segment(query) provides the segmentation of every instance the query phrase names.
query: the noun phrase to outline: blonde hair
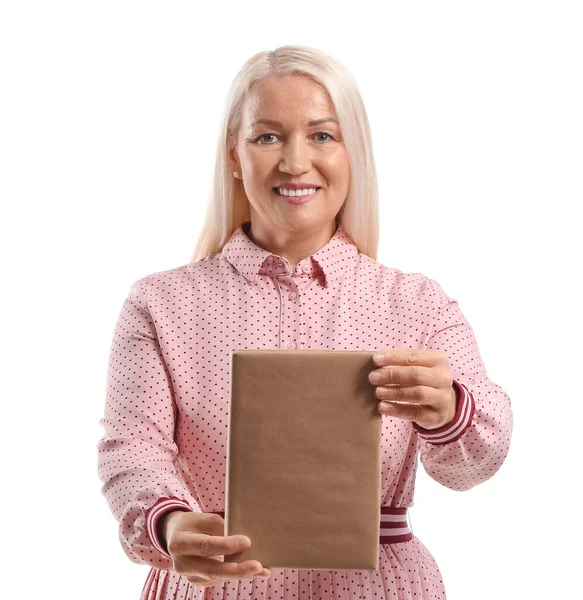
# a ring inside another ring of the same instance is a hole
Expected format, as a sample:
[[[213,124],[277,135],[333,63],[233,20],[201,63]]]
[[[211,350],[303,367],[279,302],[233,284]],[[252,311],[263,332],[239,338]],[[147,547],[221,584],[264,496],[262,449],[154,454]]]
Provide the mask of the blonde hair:
[[[190,262],[196,262],[221,250],[235,230],[245,221],[250,220],[250,205],[240,181],[235,179],[231,171],[228,154],[230,144],[235,145],[242,118],[242,107],[247,94],[255,83],[264,79],[278,76],[301,75],[310,77],[326,89],[335,107],[348,156],[351,172],[351,182],[347,197],[336,217],[336,225],[340,224],[361,252],[376,261],[379,234],[378,215],[378,187],[369,122],[356,82],[343,64],[321,51],[310,47],[294,45],[280,46],[274,51],[263,51],[256,54],[247,61],[234,79],[228,93],[217,150],[213,187],[211,191],[204,224]]]

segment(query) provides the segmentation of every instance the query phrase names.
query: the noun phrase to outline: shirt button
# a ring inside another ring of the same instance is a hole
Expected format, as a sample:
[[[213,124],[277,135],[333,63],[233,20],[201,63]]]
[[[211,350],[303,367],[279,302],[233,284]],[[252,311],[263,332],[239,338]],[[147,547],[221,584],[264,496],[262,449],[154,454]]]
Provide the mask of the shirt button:
[[[310,272],[310,267],[309,265],[305,265],[303,268],[303,272],[306,274]]]
[[[291,292],[289,295],[290,299],[295,299],[297,294],[295,292]]]
[[[297,345],[296,342],[292,341],[291,340],[288,344],[288,348],[293,349],[295,349]]]

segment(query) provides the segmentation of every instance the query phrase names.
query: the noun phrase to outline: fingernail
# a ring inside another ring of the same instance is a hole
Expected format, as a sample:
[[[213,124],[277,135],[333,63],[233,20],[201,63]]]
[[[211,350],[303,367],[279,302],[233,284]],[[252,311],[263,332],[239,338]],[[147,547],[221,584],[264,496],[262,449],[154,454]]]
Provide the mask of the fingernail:
[[[376,372],[371,372],[369,375],[369,381],[374,384],[375,383],[379,383],[381,378],[379,373],[375,371]]]

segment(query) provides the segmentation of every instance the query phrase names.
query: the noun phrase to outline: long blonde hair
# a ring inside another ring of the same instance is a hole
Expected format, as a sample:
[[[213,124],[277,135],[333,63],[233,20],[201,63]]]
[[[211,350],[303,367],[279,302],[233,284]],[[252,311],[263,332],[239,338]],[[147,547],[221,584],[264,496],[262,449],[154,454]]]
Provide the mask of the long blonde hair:
[[[204,224],[190,262],[196,262],[221,250],[235,230],[245,221],[250,220],[250,205],[242,185],[238,185],[230,168],[228,154],[230,144],[235,145],[242,118],[242,108],[247,93],[256,82],[275,76],[307,75],[326,89],[335,107],[350,163],[351,182],[347,197],[336,217],[336,225],[340,224],[361,252],[376,261],[379,235],[378,212],[378,185],[369,123],[365,108],[355,80],[344,65],[323,52],[310,47],[295,45],[280,46],[274,51],[263,51],[256,54],[247,61],[234,79],[228,93],[217,149],[213,187],[211,191]]]

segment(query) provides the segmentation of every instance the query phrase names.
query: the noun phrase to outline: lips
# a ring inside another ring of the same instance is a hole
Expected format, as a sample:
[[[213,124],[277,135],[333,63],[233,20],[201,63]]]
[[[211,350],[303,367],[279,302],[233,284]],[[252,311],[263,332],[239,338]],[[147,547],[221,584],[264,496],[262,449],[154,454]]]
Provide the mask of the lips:
[[[280,200],[288,204],[297,206],[306,204],[312,201],[316,197],[318,192],[320,188],[318,188],[312,193],[307,195],[295,196],[282,195],[278,191],[274,190],[274,192]]]

